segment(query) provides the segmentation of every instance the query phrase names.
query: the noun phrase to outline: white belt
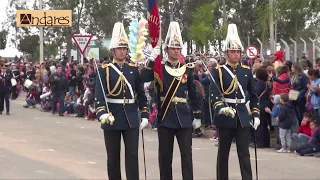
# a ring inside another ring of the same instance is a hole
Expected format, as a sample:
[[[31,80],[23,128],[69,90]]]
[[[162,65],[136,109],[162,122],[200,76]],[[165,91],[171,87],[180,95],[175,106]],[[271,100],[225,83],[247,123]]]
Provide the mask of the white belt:
[[[108,98],[107,101],[108,103],[121,104],[131,104],[135,103],[135,99],[112,99]]]
[[[245,103],[246,102],[245,99],[238,99],[224,98],[224,100],[228,103],[237,104],[241,103]]]

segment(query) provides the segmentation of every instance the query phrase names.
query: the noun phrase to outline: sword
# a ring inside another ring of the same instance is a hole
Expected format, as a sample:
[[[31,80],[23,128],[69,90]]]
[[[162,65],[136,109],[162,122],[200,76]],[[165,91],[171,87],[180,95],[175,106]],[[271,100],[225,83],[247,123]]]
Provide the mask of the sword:
[[[109,110],[108,103],[107,104],[107,99],[103,84],[101,78],[99,70],[95,59],[94,62],[96,69],[100,84],[103,94],[105,102],[106,109],[109,115],[108,119],[110,123],[110,125],[112,125],[114,121],[114,117],[113,116]],[[103,123],[105,122],[100,121]]]
[[[206,65],[202,59],[201,61],[205,68],[208,73],[208,74],[210,77],[213,83],[218,90],[221,97],[221,99],[225,106],[230,107],[226,101],[224,97],[222,92],[216,82],[211,73]]]

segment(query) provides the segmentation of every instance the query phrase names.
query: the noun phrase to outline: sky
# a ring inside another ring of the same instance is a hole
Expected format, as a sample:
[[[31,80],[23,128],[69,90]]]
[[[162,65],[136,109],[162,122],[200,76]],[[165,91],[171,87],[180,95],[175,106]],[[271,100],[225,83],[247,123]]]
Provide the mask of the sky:
[[[0,50],[0,56],[5,57],[14,57],[16,55],[20,56],[22,53],[19,52],[18,49],[12,46],[12,43],[8,43],[10,42],[9,37],[7,41],[7,45],[6,49],[2,50]],[[8,3],[9,0],[1,0],[0,13],[0,24],[1,24],[6,21],[7,16],[6,15],[6,10]],[[1,31],[2,30],[2,26],[0,26]]]

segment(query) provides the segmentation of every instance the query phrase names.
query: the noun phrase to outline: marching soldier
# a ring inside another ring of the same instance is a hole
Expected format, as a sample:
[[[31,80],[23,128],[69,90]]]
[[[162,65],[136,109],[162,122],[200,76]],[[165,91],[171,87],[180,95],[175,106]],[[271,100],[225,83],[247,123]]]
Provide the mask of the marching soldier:
[[[240,63],[240,57],[243,47],[239,38],[236,24],[230,24],[229,26],[224,49],[227,61],[225,65],[218,65],[218,67],[211,72],[215,81],[211,83],[211,87],[212,91],[211,96],[213,101],[214,119],[214,123],[218,129],[219,139],[219,146],[217,158],[217,180],[228,180],[228,164],[230,147],[233,139],[235,137],[242,178],[243,180],[252,180],[252,173],[250,161],[249,147],[250,137],[250,123],[256,130],[260,123],[259,114],[259,106],[258,97],[254,85],[252,72],[248,66],[242,65]],[[246,91],[250,97],[250,107],[247,109],[246,102]],[[252,117],[250,116],[249,109],[252,114]],[[254,119],[252,123],[252,118]]]
[[[142,78],[146,82],[154,80],[156,85],[156,99],[158,102],[158,131],[159,151],[160,180],[172,180],[172,164],[174,137],[176,136],[180,149],[182,166],[182,176],[184,180],[189,179],[193,179],[192,148],[192,128],[198,129],[201,125],[200,115],[200,104],[196,90],[192,71],[187,64],[182,63],[178,60],[181,55],[181,50],[183,45],[181,35],[179,24],[176,22],[170,22],[169,29],[165,41],[164,48],[168,55],[168,58],[161,63],[157,63],[158,59],[155,61],[149,61],[146,67],[141,74]],[[159,54],[159,47],[155,47],[151,55],[152,59],[156,59]],[[187,95],[190,101],[191,107],[187,106]],[[192,110],[194,119],[192,117]]]
[[[139,124],[141,129],[145,128],[148,124],[148,115],[147,100],[137,67],[133,64],[128,64],[125,62],[128,49],[128,39],[122,23],[116,23],[114,26],[110,48],[114,55],[113,63],[105,64],[100,68],[98,70],[98,77],[96,78],[95,101],[97,118],[101,121],[101,126],[104,131],[105,144],[107,153],[107,163],[108,175],[110,180],[121,180],[120,160],[121,136],[123,136],[125,147],[125,156],[126,178],[132,180],[139,180],[138,150],[139,132]],[[140,109],[142,121],[141,124],[138,116],[138,108]]]
[[[4,66],[1,67],[0,80],[0,113],[1,115],[4,110],[4,102],[6,105],[6,114],[9,115],[10,115],[10,100],[11,84],[11,80],[12,76],[10,72],[8,72],[6,67]]]
[[[11,78],[15,79],[12,81],[16,83],[16,85],[12,84],[12,100],[13,100],[17,98],[19,93],[17,88],[17,84],[21,82],[20,81],[19,75],[20,77],[20,72],[17,68],[17,65],[14,63],[12,63],[11,66],[12,75],[13,77]]]

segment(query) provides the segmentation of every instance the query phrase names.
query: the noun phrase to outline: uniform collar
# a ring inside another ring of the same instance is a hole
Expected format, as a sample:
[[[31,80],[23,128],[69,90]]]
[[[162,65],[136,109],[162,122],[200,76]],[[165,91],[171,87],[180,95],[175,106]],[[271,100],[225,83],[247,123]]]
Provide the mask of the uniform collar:
[[[226,65],[232,68],[232,69],[236,69],[240,64],[240,63],[235,64],[231,63],[228,59],[226,62]]]
[[[113,59],[113,64],[116,64],[121,67],[126,63],[124,59],[122,62],[121,62],[115,59]]]
[[[167,59],[166,62],[172,67],[177,68],[175,67],[180,67],[180,63],[181,64],[179,60],[175,61],[173,61],[169,59]]]

